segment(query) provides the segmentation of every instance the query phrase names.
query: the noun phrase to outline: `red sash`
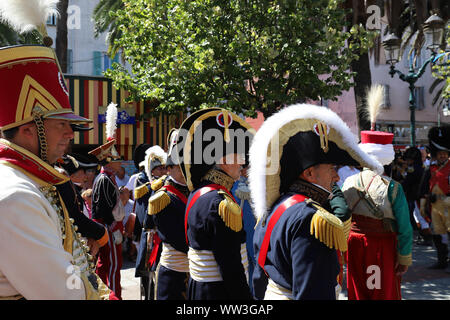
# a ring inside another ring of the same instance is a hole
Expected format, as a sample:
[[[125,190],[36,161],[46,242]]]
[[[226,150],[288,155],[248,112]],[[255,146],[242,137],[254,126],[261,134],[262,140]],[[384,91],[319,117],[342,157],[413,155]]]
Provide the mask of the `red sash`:
[[[155,232],[152,238],[152,248],[151,252],[149,256],[148,263],[149,267],[152,267],[156,261],[159,248],[160,244],[162,241],[158,235],[158,234],[159,233]]]
[[[149,257],[148,262],[149,266],[151,267],[156,262],[157,256],[159,250],[160,244],[162,241],[156,232],[153,236],[152,244],[152,250]],[[171,185],[167,185],[163,187],[163,188],[176,196],[185,204],[187,203],[187,198],[177,189],[173,186]]]
[[[187,200],[186,196],[173,186],[171,185],[167,185],[163,187],[163,188],[169,192],[177,196],[185,205],[187,204]]]
[[[281,203],[273,214],[269,221],[262,243],[258,257],[258,263],[263,270],[267,274],[264,268],[265,263],[271,235],[274,227],[283,213],[291,206],[304,201],[306,198],[306,196],[296,194],[283,201],[283,203]]]
[[[186,209],[185,218],[185,232],[186,242],[188,245],[187,228],[187,224],[189,212],[194,203],[198,200],[198,198],[209,192],[216,190],[223,190],[236,202],[235,198],[233,196],[228,190],[228,189],[223,186],[216,184],[210,184],[198,190],[197,191],[193,196],[188,205]]]

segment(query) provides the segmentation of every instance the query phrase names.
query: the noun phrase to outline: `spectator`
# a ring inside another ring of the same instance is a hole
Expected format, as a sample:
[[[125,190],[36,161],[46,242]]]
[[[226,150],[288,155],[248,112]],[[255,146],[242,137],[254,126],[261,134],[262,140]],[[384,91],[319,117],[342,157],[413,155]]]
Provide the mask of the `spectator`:
[[[128,174],[126,172],[124,167],[122,166],[121,165],[116,173],[115,171],[115,177],[117,185],[119,188],[123,186],[126,186],[130,178]]]
[[[83,198],[85,205],[85,210],[85,216],[87,211],[87,215],[91,220],[92,216],[92,189],[88,189],[84,191],[83,190],[82,197]]]

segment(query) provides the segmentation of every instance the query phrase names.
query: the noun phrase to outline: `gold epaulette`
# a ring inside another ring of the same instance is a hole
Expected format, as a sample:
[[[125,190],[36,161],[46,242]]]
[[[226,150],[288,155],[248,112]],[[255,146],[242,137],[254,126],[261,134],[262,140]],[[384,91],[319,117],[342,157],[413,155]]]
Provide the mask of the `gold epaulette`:
[[[344,224],[341,220],[324,209],[318,205],[312,203],[317,210],[313,216],[311,221],[310,230],[310,234],[330,248],[333,248],[342,252],[347,251],[347,239],[345,233],[345,229]]]
[[[135,188],[134,191],[134,199],[137,200],[141,198],[149,192],[148,186],[149,182],[145,183],[145,184]]]
[[[156,180],[151,183],[151,189],[154,191],[156,191],[160,189],[164,184],[164,182],[167,177],[167,175],[165,175]]]
[[[171,200],[169,196],[164,190],[161,190],[157,192],[151,197],[150,196],[148,207],[148,214],[151,215],[157,214],[163,210],[165,208],[171,203]]]
[[[352,219],[350,215],[350,218],[343,222],[344,230],[345,239],[348,240],[350,231],[351,229],[352,223]]]
[[[220,202],[218,210],[218,214],[222,219],[227,227],[231,228],[233,231],[237,232],[241,231],[243,226],[242,219],[242,214],[241,207],[224,191],[221,190],[217,192],[222,195],[225,199]]]

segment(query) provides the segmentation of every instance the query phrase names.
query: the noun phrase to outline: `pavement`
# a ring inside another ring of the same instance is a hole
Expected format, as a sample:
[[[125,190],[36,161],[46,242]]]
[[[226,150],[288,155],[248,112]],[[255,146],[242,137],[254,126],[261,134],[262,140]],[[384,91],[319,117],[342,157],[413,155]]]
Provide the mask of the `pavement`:
[[[402,280],[402,300],[450,300],[450,274],[445,272],[445,270],[431,270],[426,268],[437,261],[436,252],[434,247],[421,246],[414,244],[412,254],[413,262],[404,276]],[[124,300],[140,300],[140,279],[134,276],[135,273],[134,262],[129,261],[124,255],[123,267],[121,271],[122,296]],[[347,295],[346,288],[344,288],[340,295],[340,300],[347,300]]]

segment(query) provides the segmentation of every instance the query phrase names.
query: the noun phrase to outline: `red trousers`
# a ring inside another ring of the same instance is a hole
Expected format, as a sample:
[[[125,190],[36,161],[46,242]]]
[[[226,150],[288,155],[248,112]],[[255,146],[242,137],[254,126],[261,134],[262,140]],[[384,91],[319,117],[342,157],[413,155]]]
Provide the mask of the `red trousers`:
[[[395,265],[397,257],[397,242],[395,233],[359,233],[351,231],[348,242],[347,261],[347,278],[348,300],[401,300],[400,282],[401,278],[395,275]]]
[[[97,265],[96,272],[103,282],[114,292],[116,297],[121,300],[121,286],[120,282],[121,278],[120,271],[122,267],[122,244],[116,245],[113,240],[112,233],[109,232],[109,242],[99,249]]]

